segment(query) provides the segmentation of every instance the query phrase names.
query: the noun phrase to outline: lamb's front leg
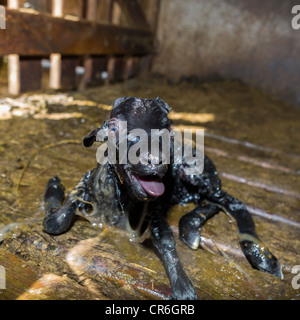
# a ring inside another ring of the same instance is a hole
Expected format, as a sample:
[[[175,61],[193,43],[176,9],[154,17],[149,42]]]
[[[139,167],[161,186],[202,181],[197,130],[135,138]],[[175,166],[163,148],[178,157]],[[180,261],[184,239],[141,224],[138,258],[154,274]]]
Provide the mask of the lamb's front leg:
[[[183,216],[181,218],[179,222],[179,228],[180,238],[190,249],[197,250],[201,245],[201,236],[200,231],[203,225],[211,218],[221,210],[218,206],[211,204],[207,202],[204,202],[199,204],[196,208]]]
[[[172,295],[171,298],[178,300],[194,300],[199,299],[194,288],[183,269],[176,250],[176,244],[170,227],[164,217],[160,214],[156,214],[153,218],[151,225],[151,230],[152,242],[158,253],[160,258],[162,261],[168,276],[171,286]]]

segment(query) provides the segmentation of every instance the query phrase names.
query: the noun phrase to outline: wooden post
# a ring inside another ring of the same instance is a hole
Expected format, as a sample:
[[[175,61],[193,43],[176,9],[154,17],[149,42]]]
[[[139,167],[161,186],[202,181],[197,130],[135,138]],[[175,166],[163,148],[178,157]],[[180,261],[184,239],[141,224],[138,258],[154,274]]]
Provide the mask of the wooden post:
[[[158,22],[159,16],[160,6],[161,0],[154,0],[150,2],[149,1],[148,8],[144,11],[146,11],[146,14],[148,22],[152,32],[155,34],[157,33]],[[153,57],[153,53],[150,53],[141,60],[141,69],[140,71],[141,75],[147,74],[152,69]],[[153,51],[155,51],[155,45],[156,47],[155,39],[154,37],[153,42]]]
[[[140,72],[141,58],[136,56],[132,56],[127,59],[126,68],[126,75],[125,75],[127,79],[133,78],[136,77],[139,73]]]
[[[123,56],[114,56],[110,58],[108,65],[108,77],[111,82],[116,82],[124,80],[126,78],[125,74],[126,70],[126,58]]]
[[[79,57],[68,57],[62,56],[58,53],[54,53],[50,55],[51,66],[50,67],[50,75],[49,84],[50,88],[55,90],[63,88],[68,89],[73,89],[76,85],[76,73],[75,69],[79,62]],[[52,15],[56,17],[63,17],[64,13],[64,0],[52,0]]]
[[[112,8],[111,23],[114,24],[119,25],[121,20],[121,8],[119,4],[120,3],[118,3],[114,0],[112,0]]]
[[[9,56],[8,54],[8,88],[9,94],[16,95],[20,93],[20,64],[19,55],[14,54],[10,54]]]
[[[49,78],[50,76],[49,83],[49,87],[53,89],[59,89],[61,86],[61,55],[59,54],[51,54],[50,59],[51,64],[50,67],[50,73]]]
[[[107,64],[108,60],[106,56],[95,56],[85,55],[84,58],[84,63],[85,73],[81,83],[80,88],[83,89],[87,85],[100,85],[104,83],[104,79],[102,77],[102,73],[107,71]],[[96,21],[98,13],[98,5],[100,5],[104,8],[105,3],[100,3],[96,0],[87,0],[86,19],[90,21]]]
[[[147,22],[151,30],[151,31],[156,32],[157,28],[158,21],[159,15],[160,4],[160,0],[151,0],[151,1],[143,3],[143,10],[145,13],[145,17],[147,20]]]
[[[40,90],[42,85],[42,73],[41,58],[37,57],[29,59],[26,57],[20,56],[16,54],[9,54],[8,57],[8,90],[9,94],[16,95],[22,92],[30,91],[35,90]],[[20,0],[8,0],[8,9],[18,9],[20,5]]]
[[[8,56],[8,90],[9,94],[16,95],[20,93],[20,62],[19,55],[13,54],[9,55]],[[17,0],[8,0],[7,5],[8,8],[13,9],[18,9],[19,5],[19,1]]]
[[[18,9],[19,7],[19,0],[8,0],[7,3],[7,7],[11,9]]]
[[[61,55],[57,53],[54,53],[50,55],[50,59],[51,63],[50,68],[49,83],[49,87],[53,89],[59,89],[61,86]],[[64,0],[52,0],[52,15],[56,17],[62,17],[63,15],[63,8]]]
[[[110,82],[120,81],[124,80],[125,76],[126,62],[125,58],[122,56],[110,56],[108,62],[108,78]],[[119,4],[116,0],[112,0],[112,4],[111,21],[112,24],[119,25],[121,21],[121,8]]]
[[[63,12],[64,0],[52,0],[52,15],[56,17],[61,17],[63,16]]]
[[[96,0],[87,0],[87,9],[86,18],[91,21],[95,21],[97,18],[98,1]]]

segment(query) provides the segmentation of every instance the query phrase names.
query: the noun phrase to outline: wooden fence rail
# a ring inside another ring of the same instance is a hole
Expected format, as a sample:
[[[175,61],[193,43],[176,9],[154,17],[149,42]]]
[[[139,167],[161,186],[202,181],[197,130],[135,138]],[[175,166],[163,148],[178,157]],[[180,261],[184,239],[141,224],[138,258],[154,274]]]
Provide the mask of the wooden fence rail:
[[[41,89],[43,72],[41,59],[48,59],[50,68],[49,77],[49,87],[55,89],[65,88],[69,89],[77,86],[75,68],[81,66],[84,73],[80,85],[98,84],[103,83],[103,74],[107,74],[110,81],[118,81],[136,76],[148,66],[154,46],[154,40],[159,8],[159,0],[55,0],[26,1],[20,0],[8,0],[5,8],[6,20],[6,30],[0,30],[0,57],[8,55],[8,88],[10,94],[18,94],[22,92]]]

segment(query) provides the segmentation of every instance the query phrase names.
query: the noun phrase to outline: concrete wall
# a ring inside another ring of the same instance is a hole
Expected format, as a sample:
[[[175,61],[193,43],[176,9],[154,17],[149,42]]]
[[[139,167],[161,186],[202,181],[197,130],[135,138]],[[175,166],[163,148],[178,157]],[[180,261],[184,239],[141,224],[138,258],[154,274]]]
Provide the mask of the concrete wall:
[[[209,78],[214,75],[230,79],[239,79],[247,83],[265,90],[288,101],[300,108],[300,30],[294,30],[291,25],[291,21],[294,16],[291,12],[292,7],[300,1],[282,0],[161,0],[161,8],[158,27],[158,54],[154,60],[153,71],[167,75],[172,78],[179,79],[181,75],[196,75],[202,79]]]

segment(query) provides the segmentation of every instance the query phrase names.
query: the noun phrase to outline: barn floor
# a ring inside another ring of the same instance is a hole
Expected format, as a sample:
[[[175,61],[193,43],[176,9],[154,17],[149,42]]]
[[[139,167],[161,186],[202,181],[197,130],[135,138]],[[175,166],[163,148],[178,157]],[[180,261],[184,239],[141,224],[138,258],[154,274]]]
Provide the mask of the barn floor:
[[[88,150],[81,145],[82,138],[105,119],[112,101],[121,96],[137,96],[151,98],[159,96],[174,109],[170,115],[178,128],[190,127],[205,128],[205,151],[214,161],[222,178],[224,189],[244,202],[253,216],[259,235],[283,264],[284,281],[262,272],[252,269],[239,248],[235,223],[223,213],[214,217],[202,228],[203,248],[193,252],[179,242],[177,226],[180,216],[190,210],[193,206],[176,206],[168,218],[178,245],[178,251],[186,271],[195,286],[200,299],[300,299],[300,290],[292,287],[292,268],[300,263],[300,188],[299,184],[300,164],[300,147],[299,134],[300,112],[287,104],[260,91],[235,81],[214,81],[203,83],[182,83],[178,85],[169,85],[165,79],[155,76],[78,92],[27,94],[14,99],[1,96],[0,101],[0,224],[0,264],[6,269],[6,290],[0,290],[0,299],[166,299],[170,292],[168,280],[160,261],[148,245],[136,244],[125,232],[105,227],[101,230],[82,219],[77,219],[71,231],[53,238],[42,231],[43,212],[40,208],[45,186],[49,178],[58,174],[69,191],[87,171],[94,167],[96,147]]]

